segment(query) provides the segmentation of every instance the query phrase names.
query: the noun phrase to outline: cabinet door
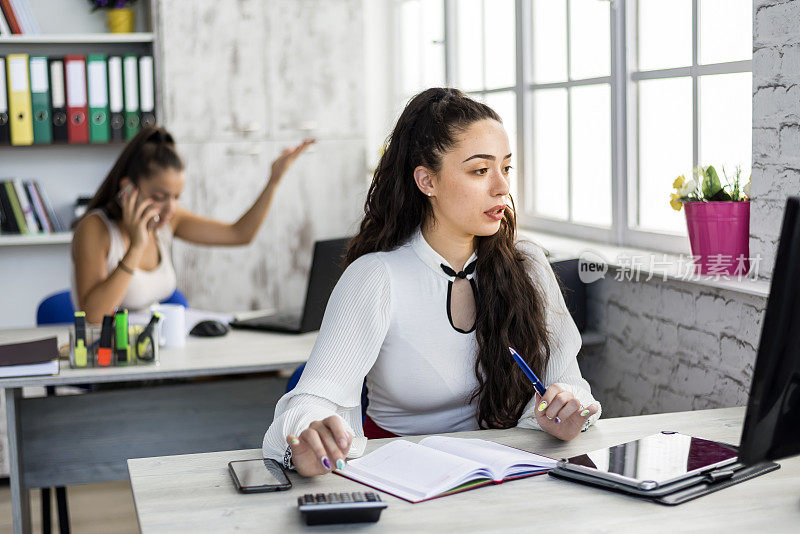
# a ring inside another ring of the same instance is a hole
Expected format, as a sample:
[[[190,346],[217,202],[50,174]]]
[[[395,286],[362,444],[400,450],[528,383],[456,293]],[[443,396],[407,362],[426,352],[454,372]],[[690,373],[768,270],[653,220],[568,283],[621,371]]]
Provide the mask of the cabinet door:
[[[274,126],[279,134],[308,127],[319,137],[351,138],[363,136],[365,126],[364,115],[364,68],[362,0],[342,0],[321,2],[317,0],[275,0],[269,12],[270,26],[269,67],[272,74]]]
[[[242,0],[235,2],[220,2],[216,0],[193,0],[189,2],[160,2],[159,7],[159,33],[162,61],[163,93],[166,115],[166,123],[179,141],[224,140],[243,138],[264,139],[267,134],[267,43],[266,10],[269,3],[262,0]]]

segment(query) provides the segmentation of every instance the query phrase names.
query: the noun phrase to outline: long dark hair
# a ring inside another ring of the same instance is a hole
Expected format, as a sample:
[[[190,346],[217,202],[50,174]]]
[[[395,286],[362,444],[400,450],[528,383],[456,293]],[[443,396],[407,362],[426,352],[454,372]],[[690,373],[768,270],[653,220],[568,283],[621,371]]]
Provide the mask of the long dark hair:
[[[120,220],[122,216],[122,209],[117,199],[120,188],[120,182],[123,177],[127,177],[137,186],[142,179],[150,177],[156,172],[160,170],[170,169],[183,170],[185,166],[176,150],[174,140],[171,134],[162,127],[145,127],[127,144],[93,197],[87,207],[87,212],[96,209],[102,209],[111,220]]]
[[[516,225],[514,200],[506,209],[498,232],[492,236],[477,237],[476,294],[476,335],[478,350],[475,372],[478,385],[469,402],[478,399],[478,423],[481,428],[508,428],[516,425],[531,395],[531,384],[514,362],[508,350],[511,345],[524,357],[539,376],[543,376],[550,356],[543,293],[529,278],[530,261],[534,261],[515,246]],[[455,146],[458,135],[475,122],[487,119],[502,122],[499,116],[489,107],[470,98],[459,90],[448,88],[433,88],[422,92],[410,100],[397,122],[375,172],[364,207],[365,213],[358,233],[351,242],[346,257],[346,265],[367,253],[392,250],[407,241],[420,226],[434,215],[430,201],[418,188],[413,177],[414,169],[420,165],[439,172],[443,155]]]

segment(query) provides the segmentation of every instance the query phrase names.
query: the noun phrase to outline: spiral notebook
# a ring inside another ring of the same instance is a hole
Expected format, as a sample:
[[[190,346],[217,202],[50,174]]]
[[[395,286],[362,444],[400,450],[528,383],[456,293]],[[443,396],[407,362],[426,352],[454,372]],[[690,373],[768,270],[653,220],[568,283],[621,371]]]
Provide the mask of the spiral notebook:
[[[457,438],[441,436],[430,436],[416,443],[405,440],[395,440],[360,458],[349,460],[344,469],[334,471],[338,474],[413,503],[453,494],[493,483],[498,484],[506,481],[545,473],[556,465],[556,460],[485,440]]]

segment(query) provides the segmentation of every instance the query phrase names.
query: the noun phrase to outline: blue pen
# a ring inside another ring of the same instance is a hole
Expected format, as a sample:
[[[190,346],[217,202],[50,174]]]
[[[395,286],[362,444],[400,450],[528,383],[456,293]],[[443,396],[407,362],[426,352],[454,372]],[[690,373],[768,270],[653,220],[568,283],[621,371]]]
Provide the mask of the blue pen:
[[[511,347],[509,347],[509,351],[516,362],[525,374],[533,384],[537,392],[542,396],[544,396],[546,389],[537,376],[517,352]]]

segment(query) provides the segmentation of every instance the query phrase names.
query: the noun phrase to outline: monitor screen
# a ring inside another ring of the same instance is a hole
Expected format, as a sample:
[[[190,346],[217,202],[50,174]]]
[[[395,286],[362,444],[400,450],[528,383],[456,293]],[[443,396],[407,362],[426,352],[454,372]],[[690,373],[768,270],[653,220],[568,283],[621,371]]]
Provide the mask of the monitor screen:
[[[747,465],[799,454],[800,446],[800,198],[790,197],[787,202],[769,295],[762,330],[741,440],[739,460]]]

